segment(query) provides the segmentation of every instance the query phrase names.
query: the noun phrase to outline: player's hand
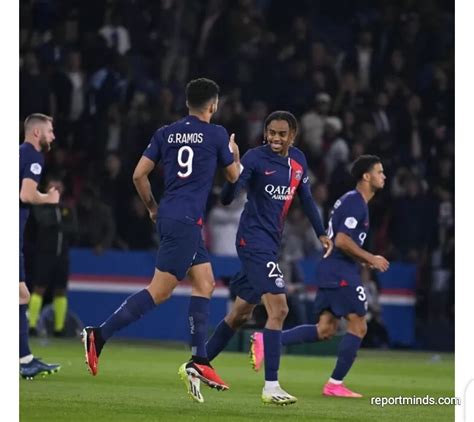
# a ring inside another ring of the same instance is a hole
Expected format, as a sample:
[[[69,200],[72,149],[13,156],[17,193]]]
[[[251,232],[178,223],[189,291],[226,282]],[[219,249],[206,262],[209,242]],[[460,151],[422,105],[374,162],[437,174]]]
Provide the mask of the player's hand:
[[[229,141],[229,148],[233,154],[234,156],[234,160],[236,163],[240,162],[240,155],[239,148],[235,141],[235,135],[233,132],[230,136]]]
[[[326,235],[322,235],[318,237],[320,241],[323,246],[324,249],[326,249],[326,253],[324,254],[323,259],[329,256],[331,253],[333,249],[333,243],[331,239],[327,236]]]
[[[380,255],[375,255],[377,256],[373,256],[372,260],[369,263],[370,268],[371,268],[384,272],[388,270],[390,265],[388,261],[382,256]]]
[[[57,187],[51,187],[47,193],[48,199],[48,203],[55,204],[59,203],[60,195],[59,191],[55,188]]]

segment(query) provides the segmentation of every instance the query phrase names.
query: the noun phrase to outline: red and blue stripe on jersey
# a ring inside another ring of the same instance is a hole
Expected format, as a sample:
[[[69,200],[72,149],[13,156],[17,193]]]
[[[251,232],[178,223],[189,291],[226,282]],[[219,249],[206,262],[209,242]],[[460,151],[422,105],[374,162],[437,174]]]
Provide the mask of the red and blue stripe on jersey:
[[[313,204],[310,214],[317,212],[312,199],[306,172],[307,165],[304,154],[298,149],[294,147],[290,147],[287,158],[275,153],[266,145],[248,151],[242,158],[241,162],[244,168],[237,183],[233,185],[227,183],[224,187],[221,197],[223,204],[229,204],[240,189],[244,187],[247,191],[247,202],[241,217],[236,242],[236,246],[244,246],[250,249],[270,251],[277,253],[279,248],[285,219],[295,195],[298,194],[301,200]],[[317,215],[318,223],[318,235],[325,233]]]

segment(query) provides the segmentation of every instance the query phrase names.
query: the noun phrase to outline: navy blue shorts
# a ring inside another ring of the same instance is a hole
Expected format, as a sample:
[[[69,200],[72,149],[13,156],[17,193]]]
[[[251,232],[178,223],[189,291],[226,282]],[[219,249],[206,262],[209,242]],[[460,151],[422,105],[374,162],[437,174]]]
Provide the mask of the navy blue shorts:
[[[345,317],[349,314],[354,313],[360,316],[366,315],[368,306],[366,294],[363,286],[354,286],[350,285],[348,286],[333,288],[319,288],[316,297],[314,305],[316,316],[319,316],[323,311],[328,310],[337,318]]]
[[[184,279],[188,270],[192,266],[204,263],[209,262],[209,256],[204,244],[201,233],[201,226],[194,224],[188,224],[175,220],[167,218],[159,218],[157,221],[157,227],[160,242],[156,260],[156,268],[161,271],[171,273],[179,280]]]
[[[241,262],[241,271],[230,281],[230,289],[233,294],[240,297],[250,304],[260,304],[261,296],[267,293],[278,294],[285,293],[285,284],[282,273],[279,268],[276,255],[270,252],[254,251],[242,248],[236,248]]]

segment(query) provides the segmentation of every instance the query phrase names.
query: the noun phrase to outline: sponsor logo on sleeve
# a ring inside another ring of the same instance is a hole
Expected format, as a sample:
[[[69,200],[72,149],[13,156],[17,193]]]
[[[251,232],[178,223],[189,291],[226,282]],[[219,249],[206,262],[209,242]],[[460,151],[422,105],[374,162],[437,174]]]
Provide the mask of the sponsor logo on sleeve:
[[[304,177],[302,181],[304,185],[305,184],[308,182],[309,178],[307,175],[305,178]]]
[[[33,163],[32,165],[31,163],[30,169],[31,173],[35,174],[36,175],[40,175],[42,170],[42,168],[40,164],[38,163]]]
[[[301,180],[302,176],[302,174],[303,174],[301,170],[297,170],[295,173],[295,179],[297,180]]]
[[[347,217],[345,220],[344,224],[347,228],[352,229],[354,229],[357,225],[358,224],[357,220],[353,217]]]

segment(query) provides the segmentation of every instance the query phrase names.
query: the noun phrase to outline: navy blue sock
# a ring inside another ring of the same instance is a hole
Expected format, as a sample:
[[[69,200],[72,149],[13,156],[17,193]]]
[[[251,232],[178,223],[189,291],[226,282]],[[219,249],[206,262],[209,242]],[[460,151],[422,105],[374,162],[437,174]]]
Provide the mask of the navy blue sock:
[[[235,333],[235,331],[227,324],[225,320],[222,320],[218,325],[212,335],[206,343],[207,356],[210,362],[224,349]]]
[[[304,343],[316,342],[319,340],[318,336],[317,327],[314,325],[301,325],[291,329],[283,331],[281,339],[283,345]]]
[[[265,328],[263,332],[264,350],[265,372],[265,381],[278,381],[278,373],[280,361],[281,349],[281,340],[282,334],[281,330],[274,330]]]
[[[191,353],[193,357],[203,358],[207,359],[206,344],[209,314],[210,300],[207,298],[195,296],[191,296],[189,307],[189,319],[191,339]]]
[[[100,326],[102,336],[105,341],[109,339],[115,332],[125,327],[141,318],[144,315],[155,307],[154,301],[151,295],[147,289],[144,289],[127,298],[115,312],[104,322]]]
[[[28,336],[28,320],[26,315],[26,311],[28,306],[27,304],[19,305],[19,319],[20,323],[19,338],[19,357],[21,358],[30,355],[31,351],[29,347]]]
[[[336,365],[334,370],[331,376],[334,380],[342,381],[349,371],[354,361],[356,356],[362,340],[361,338],[350,333],[346,333],[340,343],[338,349],[338,356]]]

